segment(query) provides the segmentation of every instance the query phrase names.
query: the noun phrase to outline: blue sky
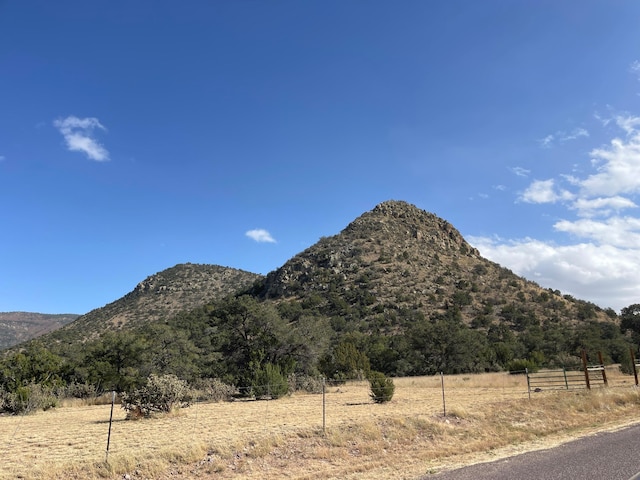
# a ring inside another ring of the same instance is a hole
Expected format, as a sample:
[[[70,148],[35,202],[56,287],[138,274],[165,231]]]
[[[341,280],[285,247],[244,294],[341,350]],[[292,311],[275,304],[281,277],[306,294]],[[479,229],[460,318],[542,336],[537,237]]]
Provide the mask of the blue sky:
[[[82,314],[118,299],[151,274],[184,262],[215,264],[265,274],[325,236],[335,235],[354,219],[386,199],[404,200],[450,221],[483,255],[538,283],[616,310],[640,300],[640,3],[633,1],[384,1],[62,1],[0,0],[0,310]]]

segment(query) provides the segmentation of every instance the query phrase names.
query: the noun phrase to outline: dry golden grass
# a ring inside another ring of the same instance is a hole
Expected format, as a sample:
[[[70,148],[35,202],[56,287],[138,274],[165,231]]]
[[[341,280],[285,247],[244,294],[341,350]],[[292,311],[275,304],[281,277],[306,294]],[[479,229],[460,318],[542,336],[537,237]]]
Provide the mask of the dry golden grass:
[[[499,374],[444,376],[447,416],[444,417],[440,376],[395,379],[396,391],[391,403],[377,405],[370,400],[367,382],[360,382],[326,388],[326,428],[323,432],[322,395],[299,394],[273,401],[243,401],[228,403],[199,404],[167,416],[126,422],[125,412],[116,405],[108,462],[105,461],[110,405],[73,405],[22,417],[0,416],[0,478],[120,478],[127,472],[132,479],[151,478],[282,478],[297,479],[326,478],[413,478],[456,465],[504,456],[533,448],[540,448],[596,430],[615,428],[635,421],[640,397],[631,377],[623,376],[611,370],[609,389],[535,393],[528,399],[525,377]]]

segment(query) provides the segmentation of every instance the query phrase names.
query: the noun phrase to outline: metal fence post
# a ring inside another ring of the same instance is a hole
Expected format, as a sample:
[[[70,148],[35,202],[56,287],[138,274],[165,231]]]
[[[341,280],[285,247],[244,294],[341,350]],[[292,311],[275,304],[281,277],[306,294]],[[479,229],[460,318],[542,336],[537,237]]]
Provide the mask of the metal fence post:
[[[113,414],[116,392],[112,390],[112,395],[111,410],[109,422],[108,435],[106,450],[105,464],[106,463],[108,463],[108,460],[110,444],[111,431],[112,427]]]
[[[530,381],[528,368],[525,367],[525,371],[527,383],[528,395],[529,400],[531,400],[531,394]]]
[[[564,366],[563,366],[563,372],[565,383],[566,388],[568,391],[569,387],[566,371],[566,367]]]
[[[326,435],[326,401],[325,397],[326,385],[325,378],[323,375],[322,380],[322,422],[323,434]]]
[[[441,378],[442,397],[443,401],[443,416],[446,417],[446,405],[445,396],[444,379],[443,372],[440,372]]]

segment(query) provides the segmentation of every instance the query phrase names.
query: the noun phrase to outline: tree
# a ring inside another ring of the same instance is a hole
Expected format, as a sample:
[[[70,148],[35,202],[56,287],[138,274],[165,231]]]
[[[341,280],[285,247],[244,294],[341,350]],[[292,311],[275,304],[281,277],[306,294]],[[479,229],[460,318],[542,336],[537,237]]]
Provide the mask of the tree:
[[[336,345],[331,353],[323,358],[320,365],[321,371],[329,378],[334,380],[343,381],[351,379],[363,378],[367,376],[370,370],[370,363],[368,358],[364,353],[360,352],[352,342],[348,341],[343,341]]]
[[[120,331],[122,332],[105,334],[97,341],[89,346],[89,352],[85,360],[85,365],[87,380],[94,385],[99,385],[102,390],[114,390],[120,392],[127,391],[141,384],[143,380],[141,369],[143,362],[143,356],[147,348],[147,344],[141,336],[129,331]]]
[[[221,337],[221,351],[225,358],[229,372],[237,380],[247,385],[251,384],[253,373],[267,363],[278,365],[283,369],[283,373],[287,374],[295,362],[294,355],[294,349],[289,342],[291,331],[289,324],[280,316],[277,310],[273,305],[260,302],[250,296],[242,296],[227,299],[219,303],[211,314],[212,323],[219,327],[218,333]]]
[[[0,361],[0,411],[7,411],[15,414],[31,412],[38,409],[46,409],[56,405],[56,399],[53,393],[54,388],[63,385],[62,375],[64,364],[63,359],[47,350],[42,344],[36,341],[31,343],[21,351],[11,353]]]
[[[186,380],[194,380],[199,374],[198,361],[200,351],[189,338],[188,333],[184,330],[162,324],[155,324],[147,327],[145,333],[147,349],[143,357],[144,362],[142,366],[148,374],[165,375],[172,374]]]
[[[268,397],[275,399],[282,397],[288,393],[289,386],[286,377],[283,375],[279,366],[268,363],[259,368],[255,371],[251,389],[252,393],[257,397]]]
[[[392,398],[394,393],[395,387],[392,379],[388,378],[381,372],[371,371],[368,377],[371,391],[370,395],[375,403],[384,403],[389,402]]]
[[[620,315],[620,327],[623,332],[630,333],[634,342],[636,345],[640,344],[640,304],[633,304],[622,309]]]
[[[38,384],[49,387],[62,383],[61,379],[64,363],[63,359],[47,350],[40,342],[33,342],[21,351],[15,352],[2,359],[0,363],[0,389],[12,392],[19,388],[31,384]]]
[[[487,345],[486,336],[476,330],[471,330],[462,323],[460,312],[456,307],[442,314],[436,314],[431,319],[417,323],[406,333],[412,349],[414,369],[410,372],[417,375],[432,374],[440,372],[451,373],[474,372],[483,371],[491,366],[491,358],[495,356]]]

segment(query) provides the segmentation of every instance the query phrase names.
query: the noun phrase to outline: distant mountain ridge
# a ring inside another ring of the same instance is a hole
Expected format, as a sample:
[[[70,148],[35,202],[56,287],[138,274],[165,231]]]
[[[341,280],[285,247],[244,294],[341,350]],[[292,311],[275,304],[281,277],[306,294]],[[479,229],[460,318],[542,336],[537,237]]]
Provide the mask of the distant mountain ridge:
[[[7,348],[32,339],[55,330],[77,319],[81,315],[75,314],[47,314],[27,312],[0,312],[0,350]]]
[[[262,275],[231,268],[215,265],[186,263],[179,264],[150,276],[143,280],[130,292],[123,297],[102,307],[91,311],[52,333],[51,337],[55,339],[63,338],[67,341],[82,341],[93,338],[107,331],[119,330],[125,328],[135,328],[170,318],[182,311],[188,311],[222,298],[250,285],[257,280],[262,279]]]

